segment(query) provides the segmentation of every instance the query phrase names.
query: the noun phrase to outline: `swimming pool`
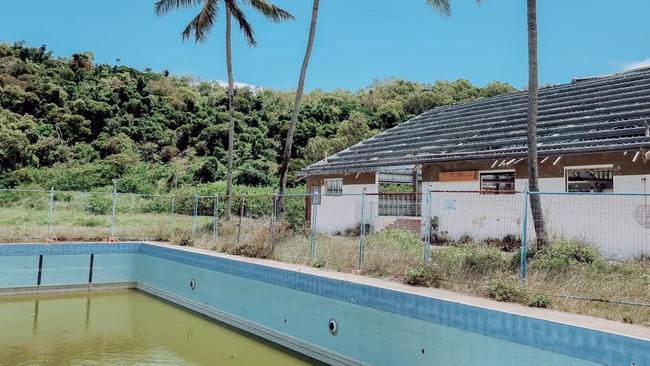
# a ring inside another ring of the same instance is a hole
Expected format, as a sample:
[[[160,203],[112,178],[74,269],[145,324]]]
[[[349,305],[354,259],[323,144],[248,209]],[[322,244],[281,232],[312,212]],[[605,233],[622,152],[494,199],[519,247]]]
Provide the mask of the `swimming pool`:
[[[437,298],[428,290],[406,288],[402,285],[299,267],[233,257],[191,249],[148,243],[121,243],[117,244],[64,244],[0,245],[0,288],[12,292],[31,291],[36,288],[60,291],[69,289],[133,287],[214,318],[308,356],[330,364],[413,365],[645,365],[650,364],[650,337],[644,329],[620,326],[606,321],[577,316],[563,317],[550,312],[532,312],[510,304],[497,305],[484,300],[473,303],[465,298]],[[573,325],[572,318],[581,320]]]
[[[297,366],[308,365],[313,363],[293,353],[285,351],[235,330],[136,290],[128,290],[58,294],[46,294],[0,297],[0,329],[9,331],[0,331],[0,365],[24,366],[39,365],[109,365],[118,366],[144,365],[173,366],[180,365],[207,366],[216,364]]]

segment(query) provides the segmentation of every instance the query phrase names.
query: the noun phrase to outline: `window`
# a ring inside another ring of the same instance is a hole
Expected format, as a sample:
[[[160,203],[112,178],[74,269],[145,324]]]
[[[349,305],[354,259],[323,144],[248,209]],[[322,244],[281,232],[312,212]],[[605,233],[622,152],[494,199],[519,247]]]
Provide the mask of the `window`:
[[[342,192],[343,180],[340,178],[336,179],[325,179],[324,183],[325,185],[325,195],[332,196],[338,196],[342,195]]]
[[[598,166],[596,167],[566,167],[565,170],[566,192],[613,192],[613,166]]]
[[[488,172],[480,173],[480,189],[482,193],[489,194],[494,194],[515,193],[515,171],[507,171],[505,172]]]

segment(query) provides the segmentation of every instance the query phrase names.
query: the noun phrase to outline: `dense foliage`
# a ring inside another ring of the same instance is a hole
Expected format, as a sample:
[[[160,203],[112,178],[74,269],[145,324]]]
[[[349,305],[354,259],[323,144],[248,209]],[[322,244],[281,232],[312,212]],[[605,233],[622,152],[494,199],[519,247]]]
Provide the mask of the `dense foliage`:
[[[188,77],[175,77],[166,72],[140,71],[126,66],[94,65],[92,53],[78,53],[69,58],[55,58],[44,46],[33,49],[17,43],[13,45],[0,44],[0,187],[32,186],[74,190],[87,190],[109,186],[112,178],[118,178],[120,191],[149,193],[169,191],[174,188],[218,181],[224,178],[228,132],[227,90],[215,83],[196,81]],[[507,84],[495,83],[479,88],[464,80],[427,84],[398,80],[377,81],[367,88],[356,92],[315,90],[305,96],[295,138],[292,172],[434,107],[511,92],[513,88]],[[264,89],[238,88],[236,94],[235,184],[252,186],[271,186],[277,182],[276,172],[293,102],[293,92]]]

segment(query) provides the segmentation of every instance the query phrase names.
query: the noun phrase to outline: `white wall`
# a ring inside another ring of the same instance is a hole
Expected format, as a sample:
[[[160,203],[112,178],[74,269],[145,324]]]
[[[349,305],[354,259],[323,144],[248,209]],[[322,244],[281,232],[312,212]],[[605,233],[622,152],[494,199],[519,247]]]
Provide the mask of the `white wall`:
[[[540,195],[549,234],[554,238],[577,239],[594,244],[605,256],[625,258],[643,254],[650,255],[650,216],[650,197],[638,196],[586,195],[561,195]],[[506,235],[521,236],[523,211],[523,194],[505,195],[484,195],[473,193],[432,192],[431,214],[439,219],[439,232],[445,232],[451,237],[456,239],[465,234],[477,239],[494,238],[501,238]],[[643,185],[641,178],[645,177],[650,191],[650,175],[614,176],[614,193],[643,193]],[[479,181],[471,182],[433,182],[423,184],[423,191],[432,190],[479,190]],[[540,192],[565,192],[564,178],[541,178],[540,183]],[[516,179],[516,189],[520,191],[526,187],[527,179]],[[529,211],[528,216],[528,234],[534,238],[534,228]],[[423,217],[426,217],[426,207],[423,207]]]
[[[318,231],[331,234],[342,232],[348,229],[352,229],[359,226],[361,217],[361,195],[365,187],[367,194],[374,194],[378,193],[378,183],[366,184],[343,185],[342,196],[321,196],[321,204],[317,206],[316,227]],[[377,195],[367,195],[365,203],[365,222],[372,224],[377,213]],[[325,192],[324,187],[321,187],[321,192]]]

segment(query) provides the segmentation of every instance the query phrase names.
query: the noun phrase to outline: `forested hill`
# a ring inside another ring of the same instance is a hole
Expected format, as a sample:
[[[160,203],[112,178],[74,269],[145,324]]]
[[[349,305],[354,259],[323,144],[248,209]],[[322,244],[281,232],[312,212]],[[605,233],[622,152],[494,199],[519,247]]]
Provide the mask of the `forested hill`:
[[[0,187],[35,187],[80,190],[96,189],[109,186],[112,178],[119,178],[119,191],[150,193],[168,191],[175,187],[195,185],[221,180],[225,175],[228,123],[226,89],[214,83],[196,82],[190,78],[173,76],[166,72],[141,71],[126,66],[94,65],[92,53],[78,53],[69,58],[56,58],[44,47],[30,48],[18,43],[12,45],[0,44]],[[306,95],[296,134],[293,171],[401,122],[433,107],[512,92],[511,85],[495,83],[482,87],[473,86],[468,81],[440,82],[431,85],[399,80],[386,80],[359,91],[312,91]],[[241,88],[236,92],[235,184],[271,187],[277,180],[277,168],[293,101],[292,92]]]

